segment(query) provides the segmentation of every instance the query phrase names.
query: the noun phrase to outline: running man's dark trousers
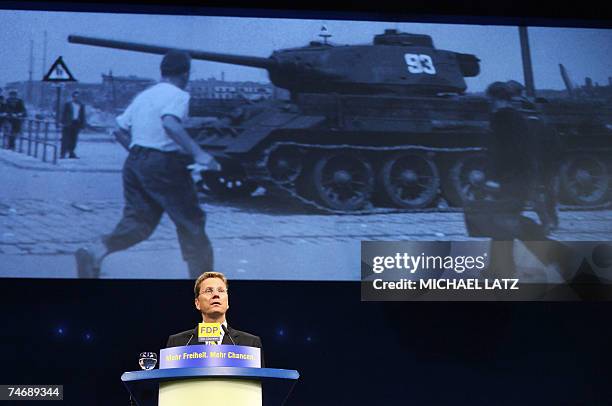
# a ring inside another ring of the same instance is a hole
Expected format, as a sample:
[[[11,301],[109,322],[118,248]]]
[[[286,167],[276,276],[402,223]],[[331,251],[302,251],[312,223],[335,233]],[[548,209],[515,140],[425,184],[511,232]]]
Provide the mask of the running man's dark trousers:
[[[124,250],[146,239],[152,234],[165,211],[175,224],[183,258],[187,263],[191,277],[199,276],[203,272],[213,270],[213,252],[211,244],[205,232],[205,214],[199,205],[192,179],[187,166],[191,161],[189,157],[175,152],[164,152],[134,145],[131,149],[123,168],[123,181],[125,205],[122,218],[112,233],[102,238],[109,252]]]

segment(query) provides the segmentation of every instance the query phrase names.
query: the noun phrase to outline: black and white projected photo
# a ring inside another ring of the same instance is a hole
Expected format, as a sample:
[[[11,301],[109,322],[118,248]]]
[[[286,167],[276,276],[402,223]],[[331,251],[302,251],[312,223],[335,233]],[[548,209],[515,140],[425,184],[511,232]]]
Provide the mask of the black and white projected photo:
[[[521,235],[559,241],[612,241],[612,29],[335,20],[0,10],[1,169],[0,222],[0,277],[190,279],[209,266],[233,279],[318,280],[360,281],[360,241],[470,241]],[[511,211],[520,230],[505,236],[488,219]],[[143,119],[142,109],[156,109],[161,98],[172,98],[154,119]],[[156,129],[160,138],[153,144],[141,141]],[[509,208],[503,196],[515,199]]]

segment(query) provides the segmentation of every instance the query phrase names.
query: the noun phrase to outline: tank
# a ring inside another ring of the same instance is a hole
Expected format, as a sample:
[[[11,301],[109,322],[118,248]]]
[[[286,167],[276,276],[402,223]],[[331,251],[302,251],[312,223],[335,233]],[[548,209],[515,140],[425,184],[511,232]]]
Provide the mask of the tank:
[[[228,196],[249,196],[260,185],[269,193],[282,194],[308,206],[330,212],[363,212],[458,209],[467,199],[478,199],[479,186],[487,179],[486,137],[490,136],[489,125],[489,101],[483,96],[466,94],[465,78],[477,76],[480,71],[479,59],[475,55],[437,49],[430,36],[389,29],[374,37],[371,44],[334,46],[325,38],[302,47],[278,50],[267,58],[187,50],[194,60],[205,60],[266,69],[272,84],[289,92],[288,100],[272,99],[243,105],[218,122],[190,128],[190,133],[221,165],[221,171],[204,173],[205,185],[212,192]],[[556,130],[566,146],[560,171],[562,195],[569,206],[596,207],[609,204],[610,196],[610,154],[612,134],[612,114],[609,104],[568,100],[523,99],[514,102],[528,117],[541,119]],[[163,55],[172,48],[72,35],[69,42]]]

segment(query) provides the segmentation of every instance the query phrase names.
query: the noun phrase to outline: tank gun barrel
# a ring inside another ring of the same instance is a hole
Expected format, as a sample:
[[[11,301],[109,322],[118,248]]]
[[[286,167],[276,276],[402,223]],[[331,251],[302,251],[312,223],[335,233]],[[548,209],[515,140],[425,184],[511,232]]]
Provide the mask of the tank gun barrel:
[[[192,59],[210,61],[245,66],[267,69],[272,69],[277,66],[277,62],[271,58],[267,58],[219,53],[207,52],[196,50],[185,49],[138,43],[122,41],[75,35],[68,35],[68,42],[73,43],[139,52],[163,55],[169,51],[175,49],[184,51],[189,53]]]

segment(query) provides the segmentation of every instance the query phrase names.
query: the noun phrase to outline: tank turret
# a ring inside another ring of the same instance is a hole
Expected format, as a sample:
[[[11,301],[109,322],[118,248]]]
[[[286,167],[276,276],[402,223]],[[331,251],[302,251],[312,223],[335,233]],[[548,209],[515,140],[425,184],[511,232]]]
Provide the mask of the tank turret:
[[[394,30],[387,30],[382,34],[376,35],[372,44],[341,46],[313,41],[306,46],[275,51],[268,58],[191,50],[185,49],[195,59],[266,69],[273,84],[294,93],[301,93],[380,94],[392,94],[405,95],[414,94],[463,93],[467,87],[464,78],[479,75],[479,59],[474,55],[436,49],[430,36],[425,35],[404,33]],[[166,54],[170,47],[71,35],[68,42],[118,49],[157,54]]]

